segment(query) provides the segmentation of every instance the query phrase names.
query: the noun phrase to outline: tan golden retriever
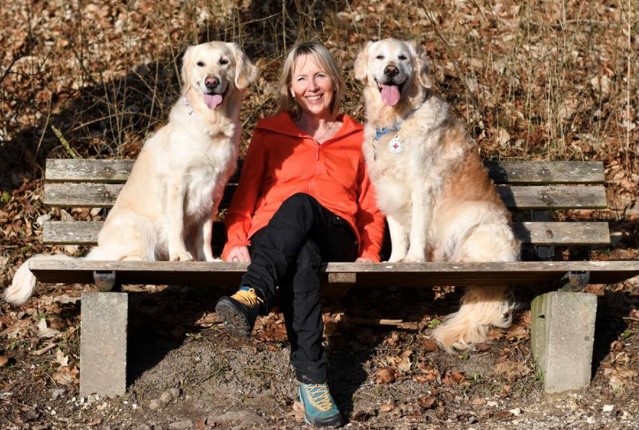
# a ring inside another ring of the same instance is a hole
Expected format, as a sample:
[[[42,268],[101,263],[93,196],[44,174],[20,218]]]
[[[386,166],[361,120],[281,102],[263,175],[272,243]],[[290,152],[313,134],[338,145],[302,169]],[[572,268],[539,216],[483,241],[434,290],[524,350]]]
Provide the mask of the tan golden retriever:
[[[480,159],[477,146],[464,129],[463,125],[449,111],[449,105],[433,92],[428,74],[429,59],[411,43],[394,39],[367,43],[355,60],[355,77],[363,82],[366,111],[365,141],[363,149],[371,177],[376,187],[380,209],[386,214],[392,245],[390,262],[423,262],[428,260],[458,262],[490,262],[513,261],[519,259],[519,246],[511,230],[509,213],[496,192]],[[490,326],[505,327],[510,326],[512,309],[505,286],[483,287],[467,286],[459,311],[450,315],[432,334],[441,346],[448,351],[468,349],[472,344],[484,342]]]
[[[215,41],[188,47],[184,55],[181,73],[183,87],[181,96],[172,108],[168,123],[155,132],[145,143],[124,186],[98,235],[98,244],[84,258],[94,260],[182,261],[197,260],[213,261],[212,244],[212,224],[227,181],[236,169],[241,131],[239,117],[241,104],[246,88],[257,78],[258,70],[236,44]],[[14,304],[23,304],[32,294],[37,280],[29,270],[27,261],[18,269],[10,287],[5,292],[5,299]],[[40,255],[32,258],[61,259],[63,255]]]

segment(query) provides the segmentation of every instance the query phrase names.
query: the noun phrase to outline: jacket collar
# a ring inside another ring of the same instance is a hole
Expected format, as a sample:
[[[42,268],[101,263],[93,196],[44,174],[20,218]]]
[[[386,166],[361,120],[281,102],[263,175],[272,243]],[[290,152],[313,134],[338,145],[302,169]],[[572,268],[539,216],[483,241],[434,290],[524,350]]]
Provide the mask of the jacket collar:
[[[300,137],[305,136],[304,132],[298,128],[288,112],[281,112],[273,116],[265,118],[259,121],[256,128],[272,132],[295,137]],[[339,114],[338,118],[343,124],[336,134],[331,140],[352,134],[353,133],[363,131],[363,126],[348,115],[344,114]]]

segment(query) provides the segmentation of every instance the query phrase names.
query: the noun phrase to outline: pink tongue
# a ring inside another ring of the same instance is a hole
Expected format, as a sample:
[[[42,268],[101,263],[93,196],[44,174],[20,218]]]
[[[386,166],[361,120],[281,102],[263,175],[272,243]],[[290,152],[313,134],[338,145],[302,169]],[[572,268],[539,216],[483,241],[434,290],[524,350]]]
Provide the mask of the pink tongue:
[[[208,109],[214,109],[223,101],[223,97],[221,95],[217,94],[209,95],[210,94],[205,94],[204,96],[204,100],[205,104],[210,108]]]
[[[398,87],[394,85],[382,85],[381,94],[382,99],[385,104],[389,106],[393,106],[397,104],[400,98],[400,93]]]

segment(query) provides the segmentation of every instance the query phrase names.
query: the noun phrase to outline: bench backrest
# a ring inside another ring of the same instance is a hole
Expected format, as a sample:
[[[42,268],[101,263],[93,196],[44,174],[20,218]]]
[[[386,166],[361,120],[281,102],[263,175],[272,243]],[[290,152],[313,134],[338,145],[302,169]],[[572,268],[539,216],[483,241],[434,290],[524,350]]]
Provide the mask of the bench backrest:
[[[607,222],[579,221],[556,221],[554,211],[566,209],[603,209],[607,207],[604,183],[604,171],[602,162],[580,161],[510,161],[486,161],[485,164],[504,202],[513,213],[513,227],[516,235],[524,248],[534,247],[536,254],[524,253],[525,259],[538,258],[552,258],[552,249],[556,246],[578,246],[609,245],[610,237]],[[50,207],[73,208],[111,208],[133,165],[132,160],[48,159],[46,166],[44,192],[44,203]],[[95,244],[103,221],[56,220],[43,223],[43,242],[50,244],[65,244],[88,245]],[[214,234],[214,252],[219,253],[226,237],[222,222],[216,222]],[[221,212],[227,208],[238,181],[239,173],[232,177],[227,186],[224,199],[220,206]]]

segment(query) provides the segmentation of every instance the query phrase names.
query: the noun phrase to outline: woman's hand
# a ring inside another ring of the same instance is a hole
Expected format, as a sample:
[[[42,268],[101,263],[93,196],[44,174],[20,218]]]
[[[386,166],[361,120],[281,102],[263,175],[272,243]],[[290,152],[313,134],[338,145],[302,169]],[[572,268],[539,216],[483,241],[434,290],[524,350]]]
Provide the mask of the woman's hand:
[[[237,246],[232,248],[228,253],[226,259],[227,262],[241,262],[250,263],[251,259],[249,254],[248,247],[244,246]]]
[[[355,262],[360,263],[374,263],[374,261],[368,258],[364,257],[360,257],[356,259]]]

